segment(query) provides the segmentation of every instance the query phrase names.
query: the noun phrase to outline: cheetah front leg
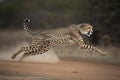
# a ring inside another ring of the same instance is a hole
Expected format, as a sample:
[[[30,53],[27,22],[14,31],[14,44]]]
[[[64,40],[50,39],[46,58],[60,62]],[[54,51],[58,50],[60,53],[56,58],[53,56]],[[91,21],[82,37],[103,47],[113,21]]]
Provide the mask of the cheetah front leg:
[[[102,55],[106,55],[107,53],[93,46],[85,44],[83,39],[81,37],[79,38],[71,37],[74,42],[79,45],[81,49],[86,49],[91,50],[95,52],[100,53]]]
[[[83,49],[86,49],[91,50],[95,52],[100,53],[102,55],[106,55],[107,53],[93,46],[85,44],[83,41],[84,40],[78,42],[80,47]]]

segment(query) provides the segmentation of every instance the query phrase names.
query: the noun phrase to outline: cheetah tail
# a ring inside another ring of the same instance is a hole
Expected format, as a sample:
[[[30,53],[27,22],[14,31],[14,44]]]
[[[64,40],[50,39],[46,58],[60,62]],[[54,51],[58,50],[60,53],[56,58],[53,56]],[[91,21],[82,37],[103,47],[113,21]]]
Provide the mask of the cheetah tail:
[[[23,28],[27,36],[31,38],[33,37],[33,35],[31,31],[28,26],[29,22],[30,24],[30,19],[26,18],[23,23]]]

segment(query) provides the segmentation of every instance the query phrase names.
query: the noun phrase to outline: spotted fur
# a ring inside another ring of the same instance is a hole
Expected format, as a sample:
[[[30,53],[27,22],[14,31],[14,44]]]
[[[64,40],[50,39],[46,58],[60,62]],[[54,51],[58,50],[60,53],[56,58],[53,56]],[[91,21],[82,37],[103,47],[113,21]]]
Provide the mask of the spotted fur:
[[[15,59],[17,55],[21,53],[22,52],[24,52],[23,56],[20,58],[20,62],[21,61],[25,58],[29,56],[35,55],[42,54],[48,51],[51,45],[63,46],[67,46],[75,44],[80,46],[80,48],[85,49],[91,50],[95,52],[97,52],[103,55],[107,54],[105,53],[107,52],[104,52],[101,50],[93,46],[85,44],[84,40],[83,39],[82,35],[90,36],[93,32],[93,26],[88,23],[84,23],[76,25],[75,24],[71,25],[70,24],[67,28],[63,28],[51,30],[42,31],[38,33],[34,33],[30,31],[28,27],[28,22],[29,24],[30,20],[26,18],[24,21],[23,25],[24,29],[25,32],[28,37],[32,38],[31,40],[31,44],[29,46],[25,47],[21,47],[12,57],[12,59]]]

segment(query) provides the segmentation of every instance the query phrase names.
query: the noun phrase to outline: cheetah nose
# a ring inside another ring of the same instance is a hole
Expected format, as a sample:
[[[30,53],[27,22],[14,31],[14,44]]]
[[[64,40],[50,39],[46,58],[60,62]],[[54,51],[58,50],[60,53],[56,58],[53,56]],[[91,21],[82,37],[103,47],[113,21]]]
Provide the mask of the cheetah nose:
[[[90,30],[87,34],[87,36],[90,36],[91,34]]]

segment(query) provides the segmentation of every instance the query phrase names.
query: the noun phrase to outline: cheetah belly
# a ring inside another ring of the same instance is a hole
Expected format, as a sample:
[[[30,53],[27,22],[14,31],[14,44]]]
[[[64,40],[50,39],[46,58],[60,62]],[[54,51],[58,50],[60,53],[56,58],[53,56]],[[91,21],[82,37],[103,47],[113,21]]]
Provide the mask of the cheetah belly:
[[[56,40],[53,40],[53,45],[60,46],[67,46],[75,44],[74,41],[66,39],[60,39]]]

